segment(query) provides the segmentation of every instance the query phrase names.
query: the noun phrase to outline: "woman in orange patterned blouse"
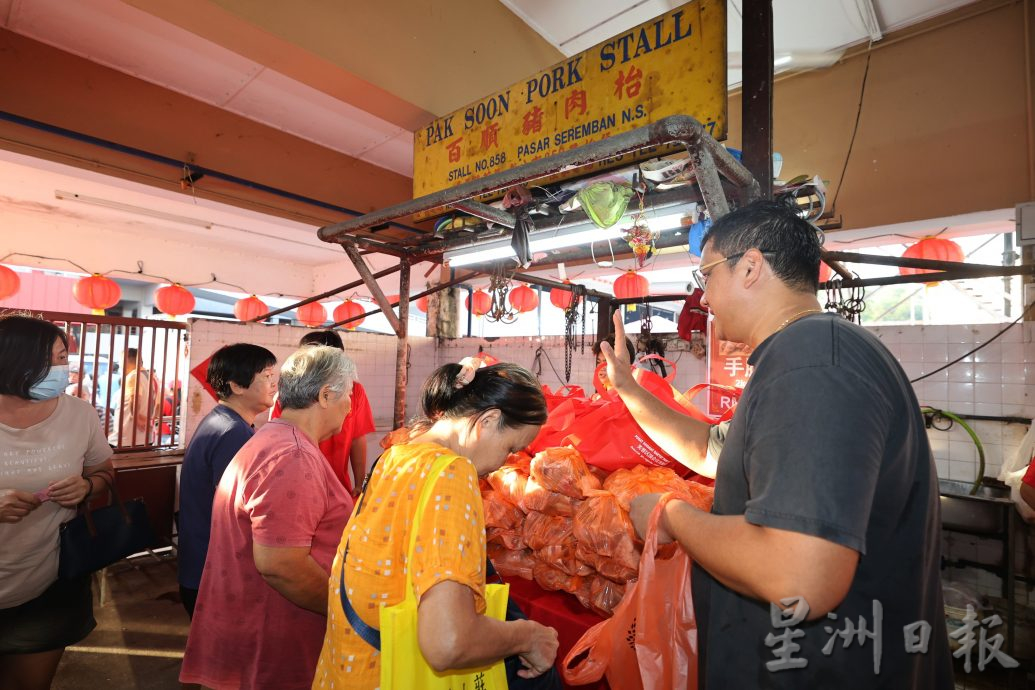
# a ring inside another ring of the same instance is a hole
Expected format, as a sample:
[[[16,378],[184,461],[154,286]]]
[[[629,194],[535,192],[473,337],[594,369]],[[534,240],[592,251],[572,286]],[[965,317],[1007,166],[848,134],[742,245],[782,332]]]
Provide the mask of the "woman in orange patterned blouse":
[[[422,389],[423,420],[414,426],[408,441],[391,447],[383,454],[371,474],[357,508],[345,530],[329,577],[328,628],[312,688],[376,689],[380,680],[380,653],[357,634],[343,610],[339,584],[343,578],[349,601],[362,623],[375,629],[379,624],[379,608],[397,604],[403,599],[407,568],[411,570],[418,607],[418,643],[427,663],[437,671],[479,667],[518,654],[525,667],[518,675],[531,679],[551,669],[557,650],[557,631],[529,620],[501,621],[482,615],[485,609],[485,528],[478,479],[501,466],[509,454],[529,446],[546,419],[545,401],[534,375],[519,366],[503,363],[473,371],[452,363],[437,370]],[[414,563],[405,562],[417,501],[433,461],[444,454],[454,459],[438,477],[428,510],[420,518]],[[348,547],[342,578],[342,557]]]

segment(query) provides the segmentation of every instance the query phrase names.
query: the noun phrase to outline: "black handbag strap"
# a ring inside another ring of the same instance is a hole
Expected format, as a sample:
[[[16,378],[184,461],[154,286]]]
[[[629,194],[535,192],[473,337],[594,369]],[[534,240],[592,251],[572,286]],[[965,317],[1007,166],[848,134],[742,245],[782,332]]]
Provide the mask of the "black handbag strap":
[[[109,492],[111,501],[109,505],[113,504],[117,506],[122,515],[124,520],[127,525],[133,524],[133,520],[126,508],[120,497],[114,482],[108,477],[107,473],[99,472],[90,476],[97,476],[107,485]],[[97,532],[92,517],[92,509],[88,502],[84,501],[83,508],[83,513],[87,526],[89,532],[91,536],[96,536]]]
[[[344,576],[349,546],[349,538],[346,538],[345,550],[342,556],[340,570],[340,600],[346,618],[358,636],[377,651],[381,651],[381,637],[380,630],[369,625],[362,620],[352,605],[348,596]],[[377,465],[383,456],[378,457],[365,479],[362,487],[359,502],[356,506],[355,515],[358,516],[361,511],[365,498],[368,486],[372,478]]]

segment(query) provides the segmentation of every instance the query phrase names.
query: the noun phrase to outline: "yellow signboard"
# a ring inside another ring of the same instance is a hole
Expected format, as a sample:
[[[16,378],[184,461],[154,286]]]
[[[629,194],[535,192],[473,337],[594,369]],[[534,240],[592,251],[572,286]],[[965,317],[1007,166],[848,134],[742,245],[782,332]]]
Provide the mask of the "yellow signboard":
[[[726,0],[695,0],[526,79],[434,121],[415,133],[414,197],[422,196],[652,123],[669,115],[688,114],[698,119],[717,140],[726,137]]]

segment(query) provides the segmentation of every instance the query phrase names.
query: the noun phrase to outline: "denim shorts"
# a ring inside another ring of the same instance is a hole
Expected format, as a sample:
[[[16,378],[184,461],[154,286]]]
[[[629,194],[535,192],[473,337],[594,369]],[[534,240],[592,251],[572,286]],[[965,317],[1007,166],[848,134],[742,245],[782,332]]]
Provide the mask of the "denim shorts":
[[[90,575],[72,580],[58,579],[46,590],[34,599],[14,607],[0,610],[0,655],[39,653],[63,648],[81,641],[93,630],[96,624],[93,614],[93,604]]]

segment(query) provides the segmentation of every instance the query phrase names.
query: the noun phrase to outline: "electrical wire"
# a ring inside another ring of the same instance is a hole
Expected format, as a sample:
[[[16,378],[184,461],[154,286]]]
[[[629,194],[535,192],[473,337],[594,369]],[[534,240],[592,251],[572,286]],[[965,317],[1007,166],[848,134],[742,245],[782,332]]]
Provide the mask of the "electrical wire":
[[[836,204],[843,186],[844,179],[854,146],[859,126],[866,87],[872,54],[872,47],[873,43],[871,40],[870,47],[867,53],[867,57],[861,84],[859,100],[856,117],[854,125],[842,171],[839,178],[837,190],[830,208],[836,209]]]
[[[926,406],[921,408],[921,414],[931,415],[931,425],[938,430],[947,431],[951,428],[953,422],[958,423],[970,437],[975,445],[978,452],[978,467],[975,479],[968,495],[975,495],[980,487],[984,477],[985,467],[985,451],[979,438],[972,428],[959,416],[951,412]],[[939,417],[950,420],[950,425],[944,428],[938,427],[933,421]]]
[[[910,383],[915,383],[927,378],[948,368],[970,356],[993,342],[1011,328],[1019,323],[1032,308],[1035,304],[1035,301],[1027,306],[1018,318],[980,345],[943,366],[933,371],[911,380]]]

